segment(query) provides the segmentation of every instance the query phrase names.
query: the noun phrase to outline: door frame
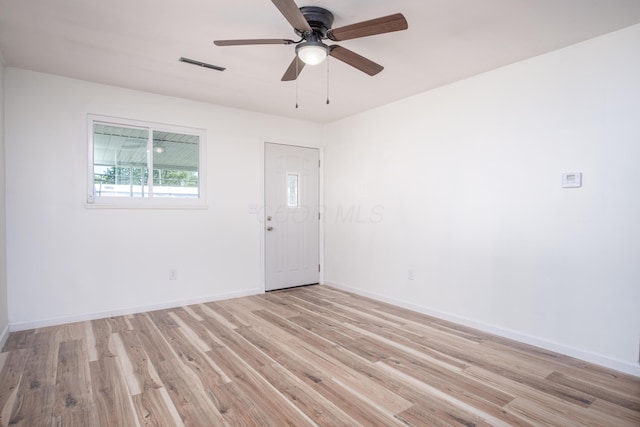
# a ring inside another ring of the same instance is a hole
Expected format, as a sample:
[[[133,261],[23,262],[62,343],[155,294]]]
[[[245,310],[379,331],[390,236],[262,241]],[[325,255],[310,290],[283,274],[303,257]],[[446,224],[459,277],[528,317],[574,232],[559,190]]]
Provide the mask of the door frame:
[[[319,224],[319,261],[321,266],[319,274],[319,285],[324,284],[324,262],[325,258],[324,253],[324,223],[325,219],[324,198],[324,148],[316,145],[297,142],[274,142],[269,138],[262,138],[260,142],[260,174],[261,174],[259,194],[260,198],[259,208],[256,217],[259,226],[260,242],[260,278],[262,291],[266,294],[266,220],[265,199],[266,193],[265,188],[266,182],[265,175],[266,171],[265,158],[266,151],[265,144],[273,144],[304,148],[318,149],[320,158],[318,193],[319,191],[319,210],[321,217]]]

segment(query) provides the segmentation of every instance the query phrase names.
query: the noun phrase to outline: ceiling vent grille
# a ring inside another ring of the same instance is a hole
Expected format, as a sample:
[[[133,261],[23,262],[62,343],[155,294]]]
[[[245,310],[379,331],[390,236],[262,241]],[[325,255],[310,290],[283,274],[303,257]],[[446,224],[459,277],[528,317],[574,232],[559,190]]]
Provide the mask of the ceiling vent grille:
[[[189,63],[190,64],[219,71],[224,71],[227,69],[224,67],[222,67],[195,60],[183,57],[182,57],[178,60],[181,62]]]

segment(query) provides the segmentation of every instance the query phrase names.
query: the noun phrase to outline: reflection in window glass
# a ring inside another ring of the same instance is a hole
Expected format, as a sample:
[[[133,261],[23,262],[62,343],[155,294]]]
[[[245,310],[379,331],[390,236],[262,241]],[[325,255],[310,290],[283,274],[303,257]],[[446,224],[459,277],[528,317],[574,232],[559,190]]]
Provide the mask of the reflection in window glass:
[[[293,174],[289,173],[287,176],[287,202],[289,208],[297,208],[299,205],[299,174]]]
[[[96,196],[125,197],[145,197],[148,193],[147,183],[148,175],[148,165],[147,150],[149,131],[145,129],[123,127],[95,123],[93,131],[94,155],[94,183]]]
[[[153,131],[153,197],[198,197],[199,137],[195,135],[188,135],[169,132]]]
[[[199,198],[199,136],[186,134],[153,130],[148,128],[123,126],[96,122],[93,126],[93,153],[94,193],[95,197],[159,198]],[[151,165],[152,179],[148,176]],[[152,141],[148,140],[152,131]]]

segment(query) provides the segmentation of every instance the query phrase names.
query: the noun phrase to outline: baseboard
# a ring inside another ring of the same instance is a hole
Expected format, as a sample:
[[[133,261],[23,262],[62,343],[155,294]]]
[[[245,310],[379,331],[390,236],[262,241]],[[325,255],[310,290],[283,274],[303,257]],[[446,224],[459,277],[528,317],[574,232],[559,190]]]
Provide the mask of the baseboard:
[[[9,325],[7,325],[0,334],[0,352],[1,352],[8,338],[9,334]]]
[[[629,363],[557,343],[538,337],[499,327],[459,316],[449,313],[436,310],[379,294],[365,291],[339,283],[329,281],[325,281],[324,284],[349,292],[431,316],[476,329],[489,333],[548,350],[631,375],[640,377],[640,364]]]
[[[78,315],[44,319],[34,321],[9,323],[8,330],[12,332],[45,327],[98,319],[139,313],[172,308],[195,304],[217,301],[259,294],[264,292],[264,288],[254,288],[231,293],[211,295],[192,299],[170,301],[162,303],[150,305],[125,308],[111,311],[88,313]]]

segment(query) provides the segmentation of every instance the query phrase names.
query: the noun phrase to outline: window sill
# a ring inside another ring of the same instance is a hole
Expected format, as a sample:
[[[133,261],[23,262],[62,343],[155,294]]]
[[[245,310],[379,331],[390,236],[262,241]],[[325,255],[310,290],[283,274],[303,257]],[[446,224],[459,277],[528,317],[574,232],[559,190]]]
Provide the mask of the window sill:
[[[85,202],[85,208],[90,209],[142,209],[165,210],[207,210],[208,206],[205,201],[167,200],[153,200],[149,199],[145,200],[115,199],[95,200],[93,203]]]

